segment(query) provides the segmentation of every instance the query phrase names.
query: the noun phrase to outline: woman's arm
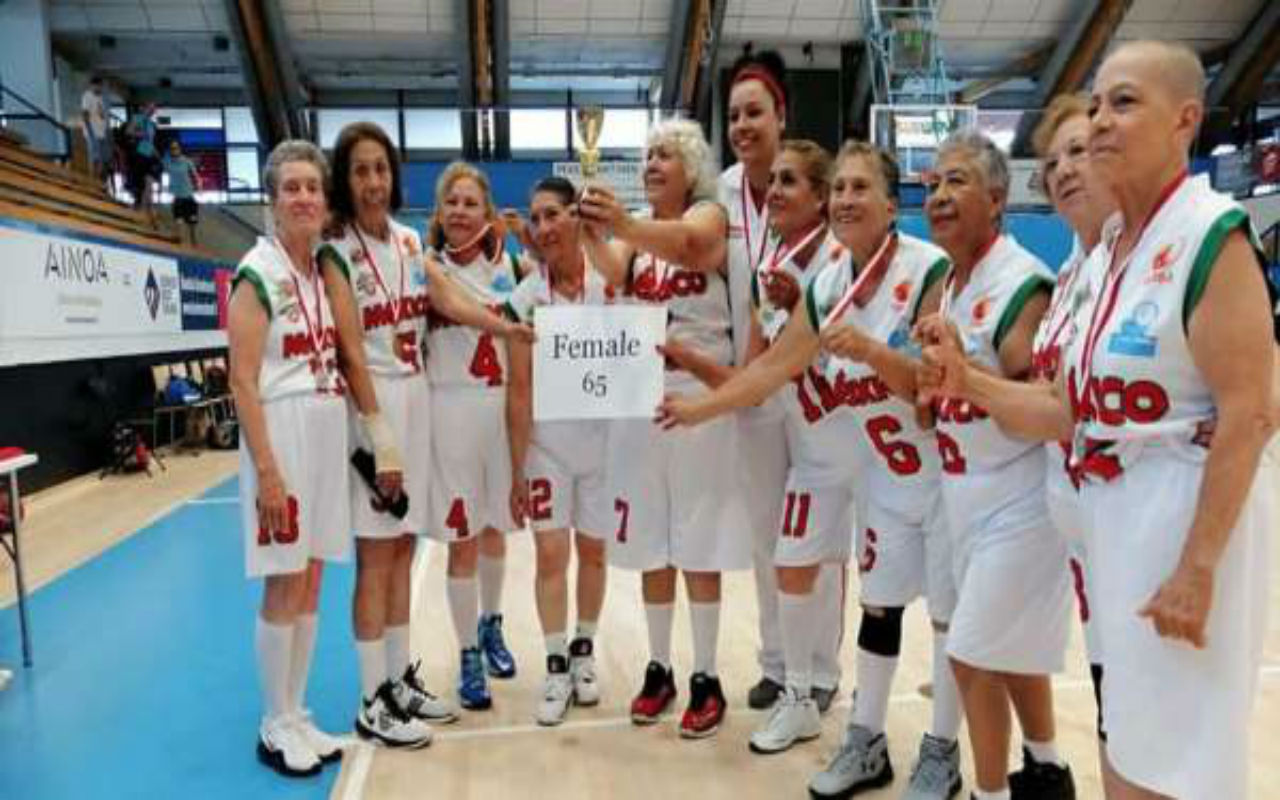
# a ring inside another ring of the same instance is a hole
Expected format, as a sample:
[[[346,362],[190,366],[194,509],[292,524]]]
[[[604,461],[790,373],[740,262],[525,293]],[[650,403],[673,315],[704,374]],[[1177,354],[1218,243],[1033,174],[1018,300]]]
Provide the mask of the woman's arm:
[[[818,337],[805,314],[792,314],[778,339],[761,354],[714,391],[690,398],[673,395],[665,399],[659,410],[659,422],[667,427],[678,425],[694,425],[734,409],[757,405],[788,382],[812,362],[819,349]]]
[[[690,270],[712,271],[723,269],[726,259],[728,220],[723,208],[713,203],[701,203],[692,207],[678,220],[654,220],[633,218],[606,187],[593,186],[588,189],[580,203],[580,213],[586,219],[606,225],[616,237],[643,251]]]
[[[258,488],[258,512],[260,524],[272,532],[288,530],[287,500],[288,491],[276,462],[259,394],[259,380],[270,321],[264,308],[251,287],[245,288],[247,282],[240,282],[233,291],[229,305],[227,330],[230,360],[229,380],[238,418],[255,468]]]
[[[506,406],[511,474],[510,512],[517,525],[522,525],[528,515],[528,488],[524,472],[524,467],[532,430],[531,373],[531,348],[527,343],[511,341],[507,343],[508,353],[508,376]]]
[[[1188,339],[1192,356],[1213,396],[1217,417],[1191,526],[1176,568],[1139,614],[1151,619],[1161,637],[1186,640],[1197,647],[1204,647],[1216,569],[1254,482],[1261,455],[1274,430],[1271,411],[1274,352],[1273,330],[1266,286],[1254,253],[1242,232],[1231,233],[1213,267],[1204,294],[1189,322]]]
[[[607,241],[594,223],[584,223],[581,240],[591,264],[612,288],[624,285],[627,279],[628,268],[634,254],[634,248],[625,242],[618,240]]]
[[[459,324],[478,329],[502,338],[518,338],[524,341],[533,341],[532,330],[527,326],[509,320],[485,307],[448,275],[435,259],[424,255],[423,263],[427,278],[428,295],[432,304],[438,312]]]

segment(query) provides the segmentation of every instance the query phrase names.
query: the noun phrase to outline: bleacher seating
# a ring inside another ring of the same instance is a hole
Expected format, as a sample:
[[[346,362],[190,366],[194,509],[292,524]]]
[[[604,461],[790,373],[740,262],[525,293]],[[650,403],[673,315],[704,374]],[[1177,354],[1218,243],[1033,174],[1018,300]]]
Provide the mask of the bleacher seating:
[[[152,225],[147,215],[118,202],[90,177],[36,155],[7,139],[0,139],[0,216],[56,225],[143,246],[161,246],[168,250],[181,246],[177,232]]]

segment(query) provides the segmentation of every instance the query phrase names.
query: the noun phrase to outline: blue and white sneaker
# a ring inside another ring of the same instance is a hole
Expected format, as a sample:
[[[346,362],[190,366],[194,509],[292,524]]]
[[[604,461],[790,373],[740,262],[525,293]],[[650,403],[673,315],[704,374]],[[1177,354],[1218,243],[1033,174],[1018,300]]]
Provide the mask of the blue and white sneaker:
[[[483,660],[479,648],[464,648],[461,652],[461,664],[458,689],[460,705],[467,710],[485,710],[491,707],[492,699],[488,689]]]
[[[502,631],[503,618],[501,614],[481,616],[478,625],[478,637],[480,650],[483,654],[488,673],[492,677],[498,679],[510,679],[516,675],[516,664],[513,656],[506,646]]]

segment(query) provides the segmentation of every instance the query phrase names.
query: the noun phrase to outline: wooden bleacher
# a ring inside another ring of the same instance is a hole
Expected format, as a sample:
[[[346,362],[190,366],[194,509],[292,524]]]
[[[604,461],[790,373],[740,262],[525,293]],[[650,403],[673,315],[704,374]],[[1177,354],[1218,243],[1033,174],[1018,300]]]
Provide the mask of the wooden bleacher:
[[[9,139],[0,138],[0,216],[56,225],[133,244],[170,250],[178,249],[208,256],[201,251],[192,251],[181,245],[178,232],[153,226],[146,215],[118,202],[90,177],[31,153]]]

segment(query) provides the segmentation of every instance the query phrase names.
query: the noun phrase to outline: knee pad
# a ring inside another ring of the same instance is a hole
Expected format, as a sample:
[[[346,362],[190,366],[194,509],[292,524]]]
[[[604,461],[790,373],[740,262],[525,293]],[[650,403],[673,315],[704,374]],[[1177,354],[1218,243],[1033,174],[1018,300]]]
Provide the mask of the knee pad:
[[[871,653],[886,657],[897,657],[900,652],[902,636],[902,619],[904,608],[896,607],[872,610],[864,609],[858,635],[858,647]]]

